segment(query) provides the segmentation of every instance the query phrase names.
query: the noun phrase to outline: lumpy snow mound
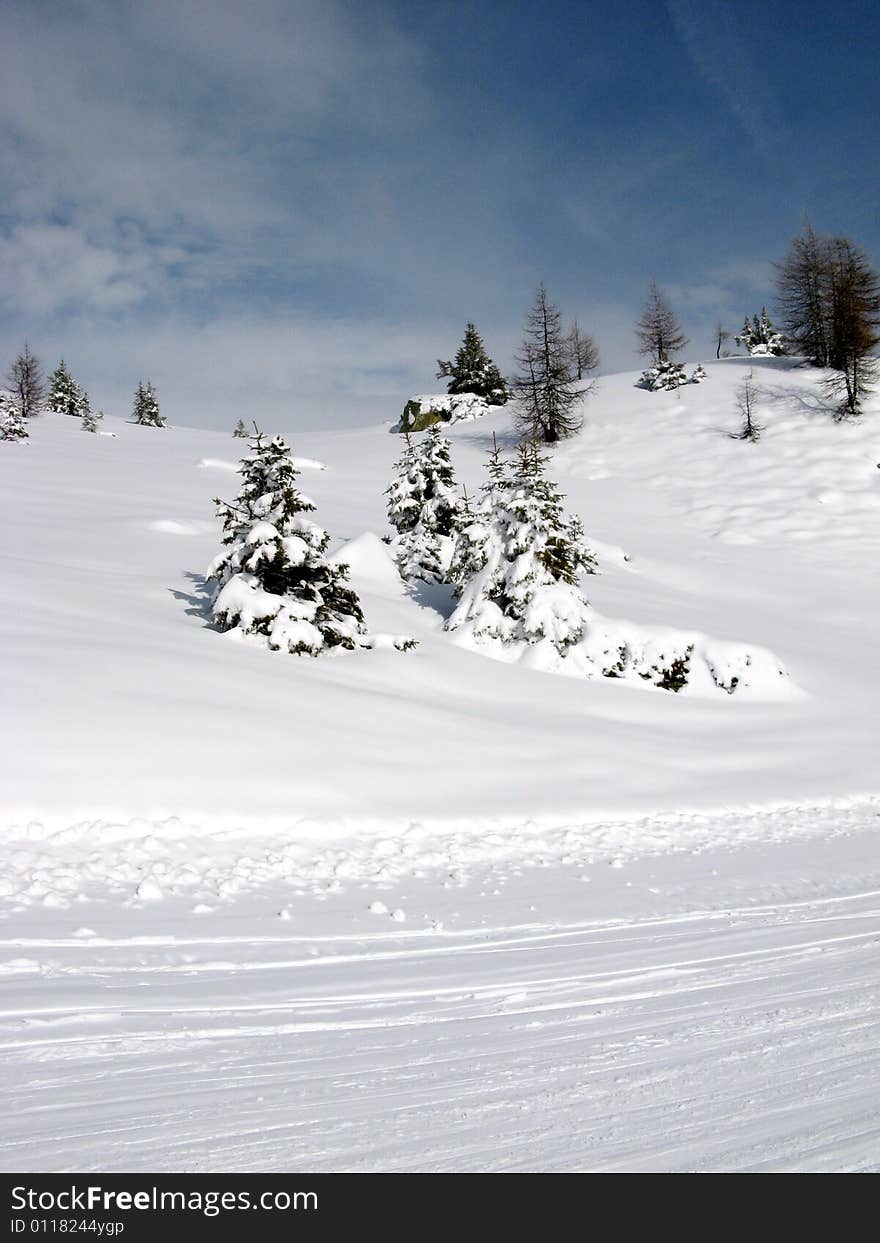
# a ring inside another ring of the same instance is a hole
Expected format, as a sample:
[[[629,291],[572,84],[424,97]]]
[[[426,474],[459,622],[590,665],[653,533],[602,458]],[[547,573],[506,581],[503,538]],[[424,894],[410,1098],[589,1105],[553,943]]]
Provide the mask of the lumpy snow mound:
[[[404,589],[393,554],[389,546],[375,532],[366,532],[341,546],[332,556],[331,561],[348,565],[353,579],[360,588],[371,585],[390,594],[402,594]]]
[[[108,415],[113,437],[83,436],[77,420],[49,415],[32,420],[26,453],[0,442],[2,643],[6,720],[1,797],[5,820],[46,825],[184,816],[206,827],[311,824],[328,839],[372,822],[395,834],[409,824],[520,823],[525,819],[580,824],[599,818],[838,796],[875,789],[880,737],[880,647],[874,638],[880,602],[880,403],[870,402],[860,420],[836,424],[821,394],[821,373],[783,360],[744,358],[707,365],[707,382],[666,393],[639,390],[633,373],[603,378],[584,406],[585,430],[553,450],[547,472],[560,485],[566,512],[579,515],[602,570],[580,582],[593,614],[576,677],[551,676],[540,644],[490,660],[443,629],[456,604],[442,585],[401,582],[386,546],[386,497],[401,443],[382,427],[301,433],[279,425],[299,461],[328,464],[306,476],[317,519],[331,536],[330,554],[348,562],[370,634],[418,639],[414,651],[372,650],[310,660],[227,640],[213,625],[204,570],[221,549],[213,497],[235,498],[239,482],[229,433],[179,428],[165,437]],[[457,479],[478,496],[494,431],[506,452],[515,442],[509,405],[447,427]],[[735,391],[750,368],[755,374],[756,414],[766,429],[757,445],[729,439],[739,425]],[[690,685],[678,694],[655,690],[655,673],[688,658]]]
[[[585,638],[561,654],[550,640],[507,644],[475,635],[472,626],[466,624],[452,633],[453,642],[507,663],[520,663],[533,670],[578,678],[611,678],[638,687],[650,686],[686,695],[700,697],[736,693],[755,699],[792,699],[800,696],[778,659],[766,649],[711,638],[695,632],[652,628],[591,613]]]

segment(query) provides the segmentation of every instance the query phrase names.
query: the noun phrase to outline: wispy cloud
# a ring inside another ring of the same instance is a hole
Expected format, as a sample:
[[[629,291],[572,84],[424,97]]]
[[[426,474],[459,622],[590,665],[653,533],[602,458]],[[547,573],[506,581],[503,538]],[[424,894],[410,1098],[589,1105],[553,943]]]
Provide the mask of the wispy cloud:
[[[738,8],[721,0],[666,0],[666,8],[676,34],[698,72],[723,100],[758,154],[769,163],[778,157],[785,144],[786,128],[767,76],[761,69],[758,60],[742,32],[742,16]]]

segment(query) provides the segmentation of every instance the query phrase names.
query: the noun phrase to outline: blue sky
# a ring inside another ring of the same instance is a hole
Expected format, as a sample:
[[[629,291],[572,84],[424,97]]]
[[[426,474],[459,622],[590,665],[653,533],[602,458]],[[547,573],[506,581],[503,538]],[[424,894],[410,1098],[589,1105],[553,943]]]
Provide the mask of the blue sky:
[[[506,370],[537,282],[598,340],[605,371],[634,367],[632,322],[651,276],[667,291],[693,340],[687,358],[707,358],[717,317],[733,328],[772,295],[770,266],[808,213],[817,229],[849,234],[880,259],[877,139],[880,5],[856,2],[826,6],[687,0],[647,3],[324,0],[152,0],[148,3],[6,0],[0,16],[0,175],[0,343],[8,360],[26,336],[50,367],[60,354],[107,413],[125,413],[137,379],[151,376],[172,422],[220,426],[255,413],[286,428],[394,418],[408,394],[434,387],[435,358],[453,353],[467,319],[475,320],[496,360]]]

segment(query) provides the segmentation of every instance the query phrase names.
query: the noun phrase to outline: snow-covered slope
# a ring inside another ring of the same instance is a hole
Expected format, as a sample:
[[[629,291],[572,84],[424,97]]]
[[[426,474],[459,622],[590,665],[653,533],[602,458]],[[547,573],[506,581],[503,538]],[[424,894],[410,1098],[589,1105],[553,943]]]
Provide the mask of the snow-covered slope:
[[[42,418],[25,444],[0,445],[4,536],[0,576],[5,721],[0,866],[0,1077],[10,1102],[0,1153],[5,1170],[880,1169],[878,922],[878,555],[880,551],[880,411],[876,404],[859,423],[834,425],[817,394],[816,373],[754,362],[766,435],[757,445],[735,442],[734,390],[749,363],[729,360],[677,394],[640,391],[633,375],[608,377],[588,405],[584,434],[555,451],[554,470],[590,535],[603,572],[584,584],[602,616],[746,641],[773,650],[791,675],[788,697],[697,695],[541,673],[459,647],[441,625],[451,602],[442,588],[405,589],[385,548],[383,491],[401,443],[384,428],[293,437],[303,484],[352,569],[372,630],[417,635],[419,649],[294,658],[224,636],[208,627],[203,569],[218,549],[211,497],[233,495],[238,442],[218,433],[142,429],[107,419],[109,436],[84,435],[73,418]],[[473,492],[494,432],[510,441],[508,412],[452,428],[457,469]]]
[[[162,432],[106,419],[115,436],[84,436],[77,421],[50,415],[34,423],[30,440],[0,453],[3,486],[2,643],[7,665],[4,815],[17,822],[181,816],[234,825],[268,822],[329,834],[361,824],[471,824],[531,819],[558,824],[646,812],[850,794],[874,788],[880,739],[877,558],[880,551],[880,419],[874,408],[858,422],[834,424],[818,394],[816,373],[776,360],[729,360],[709,367],[709,381],[673,393],[640,391],[632,374],[605,378],[586,406],[586,430],[556,451],[552,469],[598,552],[603,573],[584,582],[601,615],[761,644],[779,656],[799,693],[773,701],[692,697],[610,683],[565,679],[502,664],[456,646],[441,626],[450,602],[442,589],[408,588],[394,576],[379,538],[386,531],[383,494],[401,442],[382,428],[291,436],[306,490],[349,561],[371,629],[416,635],[418,650],[345,653],[315,660],[289,657],[232,641],[207,626],[203,570],[219,547],[211,497],[233,495],[240,443],[225,434],[174,428]],[[510,412],[450,428],[458,475],[476,490],[493,431],[510,443]],[[749,365],[755,369],[764,437],[756,446],[727,438],[737,425],[733,391]]]

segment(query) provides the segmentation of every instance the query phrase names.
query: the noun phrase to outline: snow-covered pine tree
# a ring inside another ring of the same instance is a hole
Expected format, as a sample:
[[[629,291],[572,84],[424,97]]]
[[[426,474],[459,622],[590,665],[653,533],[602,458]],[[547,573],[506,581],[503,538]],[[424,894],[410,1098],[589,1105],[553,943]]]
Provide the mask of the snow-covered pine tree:
[[[689,382],[697,384],[704,382],[708,378],[708,374],[701,363],[692,371]]]
[[[248,439],[248,431],[242,419],[240,418],[235,427],[232,434],[234,438],[239,438]]]
[[[92,433],[97,433],[99,429],[98,424],[103,417],[103,412],[99,411],[96,412],[92,409],[88,395],[83,390],[81,393],[80,410],[82,421],[82,430]]]
[[[402,575],[406,580],[445,581],[452,556],[459,504],[450,453],[451,445],[438,426],[430,427],[422,440],[416,444],[407,434],[407,447],[398,465],[398,476],[387,491],[389,520],[398,532],[391,542]]]
[[[48,407],[51,412],[79,417],[80,413],[80,388],[70,375],[63,358],[50,378],[49,383],[49,390]]]
[[[506,485],[506,469],[496,437],[493,431],[493,446],[487,466],[488,478],[476,500],[472,503],[465,488],[457,518],[455,540],[447,578],[453,587],[454,594],[459,598],[466,586],[486,565],[493,539],[499,538],[498,531],[502,518],[502,494]]]
[[[152,383],[148,381],[145,385],[140,381],[136,390],[133,414],[135,422],[140,425],[163,428],[167,425],[165,419],[160,412],[158,402]]]
[[[524,441],[503,485],[490,491],[492,521],[484,547],[485,559],[481,568],[466,582],[458,587],[459,604],[445,626],[451,632],[465,627],[475,639],[493,639],[505,643],[550,644],[560,656],[585,637],[589,616],[589,604],[578,586],[580,574],[595,571],[595,561],[585,545],[580,522],[565,519],[558,487],[545,476],[546,460],[534,442]]]
[[[736,335],[734,339],[737,345],[741,345],[750,350],[752,344],[754,331],[755,331],[752,321],[746,315],[742,330]]]
[[[21,410],[20,405],[12,393],[5,391],[0,391],[0,439],[8,441],[19,441],[29,437],[26,421]]]
[[[760,316],[755,314],[750,321],[746,316],[742,332],[735,337],[736,344],[746,347],[751,355],[778,356],[786,353],[786,344],[783,335],[775,329],[766,311],[766,307],[762,307]]]
[[[451,394],[473,393],[481,397],[490,405],[504,405],[508,400],[510,395],[507,383],[497,367],[488,355],[483,342],[473,323],[468,322],[462,344],[459,348],[453,361],[438,360],[437,378],[449,377],[447,391]]]
[[[417,450],[417,465],[424,483],[423,494],[423,505],[430,508],[432,526],[442,538],[448,538],[453,534],[459,501],[455,483],[454,471],[451,459],[451,441],[442,434],[438,424],[428,429]]]
[[[267,442],[259,431],[250,440],[250,452],[241,462],[242,487],[235,502],[216,501],[223,526],[223,550],[208,569],[207,576],[217,582],[212,615],[224,630],[238,629],[243,633],[265,636],[270,649],[316,656],[327,648],[369,646],[360,640],[367,632],[359,600],[348,582],[348,566],[327,560],[328,533],[307,516],[316,506],[296,488],[297,473],[288,446],[279,435]]]
[[[397,475],[385,491],[388,521],[397,534],[394,538],[390,538],[386,541],[396,547],[400,538],[412,530],[417,521],[421,506],[421,499],[417,492],[417,478],[415,466],[415,445],[409,432],[406,431],[404,452],[395,465]]]

